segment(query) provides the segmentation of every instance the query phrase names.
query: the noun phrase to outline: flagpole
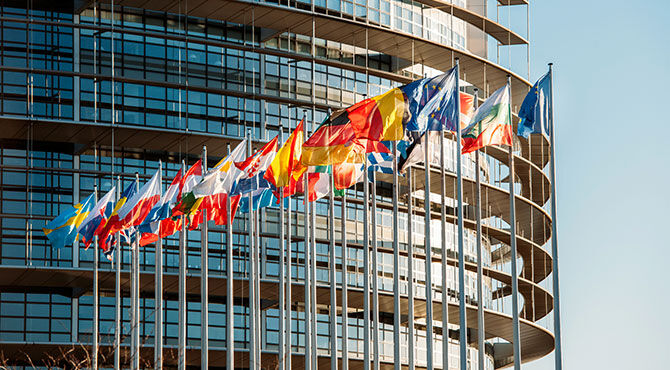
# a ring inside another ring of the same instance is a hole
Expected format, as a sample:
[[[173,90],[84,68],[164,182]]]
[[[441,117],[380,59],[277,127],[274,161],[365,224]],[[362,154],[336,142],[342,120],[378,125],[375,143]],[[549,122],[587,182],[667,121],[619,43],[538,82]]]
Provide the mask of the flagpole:
[[[120,356],[121,348],[121,312],[122,308],[121,295],[121,253],[120,248],[119,233],[117,232],[114,242],[115,246],[116,261],[115,282],[115,333],[114,356],[114,365],[115,369],[121,369],[121,364]],[[117,182],[116,197],[117,203],[120,198],[120,191],[121,185],[120,176],[117,176]]]
[[[401,349],[400,328],[401,324],[399,275],[400,275],[399,227],[398,212],[398,164],[397,141],[392,141],[393,161],[393,241],[394,263],[394,280],[393,284],[394,296],[394,370],[401,370]],[[379,353],[376,353],[376,357],[379,357]],[[375,314],[378,315],[378,309]],[[377,274],[375,270],[375,278]]]
[[[478,356],[479,370],[484,370],[485,352],[485,329],[483,299],[483,289],[482,234],[481,205],[481,192],[480,169],[480,153],[478,149],[475,154],[476,204],[475,213],[476,211],[476,234],[477,262],[477,312],[478,334]],[[476,111],[478,107],[478,89],[474,88],[474,110]]]
[[[310,249],[311,247],[311,275],[310,279],[311,285],[311,296],[312,300],[311,304],[312,336],[312,348],[313,358],[312,358],[314,370],[318,369],[318,355],[317,332],[317,317],[316,313],[317,309],[317,286],[316,271],[317,271],[316,262],[316,206],[315,202],[311,202],[310,212],[311,222]]]
[[[312,348],[311,343],[311,296],[310,283],[311,275],[310,270],[311,266],[310,259],[309,234],[310,234],[309,219],[309,206],[308,173],[307,171],[303,174],[304,212],[304,259],[305,263],[304,280],[304,302],[305,332],[305,370],[312,370],[311,355]],[[308,133],[306,123],[303,126],[303,143],[306,141]],[[306,119],[306,111],[303,109],[303,119]]]
[[[410,165],[407,169],[408,183],[408,199],[407,203],[408,211],[408,228],[407,230],[408,236],[408,316],[408,370],[415,370],[415,342],[414,289],[413,247],[413,204],[412,193],[413,179],[412,168]]]
[[[94,235],[94,258],[93,281],[94,285],[93,290],[94,310],[93,315],[93,340],[92,363],[93,370],[98,368],[99,338],[99,272],[98,237]],[[98,188],[96,183],[94,186],[94,196],[95,204],[97,204],[98,198]]]
[[[379,370],[379,320],[378,281],[378,252],[377,233],[376,210],[377,205],[376,198],[376,172],[373,170],[371,174],[372,178],[371,209],[370,207],[371,221],[371,240],[372,244],[371,248],[372,252],[372,271],[371,275],[372,279],[372,301],[373,337],[373,350],[372,352],[373,370]],[[395,338],[395,326],[394,328],[394,340]],[[394,288],[395,286],[395,278],[394,280]],[[369,175],[367,172],[366,177]],[[394,342],[397,344],[400,342]],[[398,363],[398,361],[393,362]]]
[[[262,344],[261,340],[262,318],[260,292],[261,269],[260,258],[260,250],[261,246],[260,239],[260,208],[253,213],[254,216],[255,250],[254,256],[255,260],[255,285],[254,289],[255,293],[255,302],[256,313],[254,316],[256,319],[256,362],[260,368],[261,366],[261,360]],[[253,196],[251,192],[249,196]]]
[[[511,258],[512,298],[513,330],[513,348],[514,366],[515,370],[520,370],[521,366],[519,315],[518,302],[518,286],[517,263],[516,238],[516,215],[515,208],[514,179],[515,174],[514,170],[513,143],[509,148],[508,156],[509,166],[509,173],[508,178],[510,198],[510,236]],[[511,76],[508,74],[507,79],[508,89],[511,90]],[[509,116],[511,121],[511,93],[510,98]]]
[[[132,298],[133,312],[132,316],[133,320],[131,331],[132,335],[132,370],[139,370],[140,366],[140,319],[139,315],[140,311],[139,288],[139,264],[140,260],[139,255],[139,234],[135,227],[135,235],[134,246],[132,249],[133,266],[131,279],[132,289]],[[136,171],[136,187],[139,192],[139,175]]]
[[[346,190],[342,193],[341,206],[341,243],[342,249],[341,253],[342,257],[342,326],[342,370],[348,370],[348,264],[347,237],[346,222],[347,224],[346,210],[347,212]]]
[[[555,346],[555,370],[562,370],[561,326],[560,317],[559,271],[558,258],[557,223],[557,195],[555,153],[555,140],[554,119],[553,96],[553,63],[549,63],[550,85],[550,96],[549,100],[550,118],[550,166],[551,202],[552,232],[551,236],[552,244],[552,256],[553,290],[554,298],[553,302]]]
[[[227,369],[234,369],[234,352],[235,348],[234,343],[234,306],[233,255],[232,230],[233,232],[230,196],[226,195],[226,264],[227,262],[226,271],[227,276],[226,283],[227,287],[226,292],[226,343],[227,347],[226,356],[226,361]],[[228,156],[230,154],[230,145],[228,142],[227,147]]]
[[[423,136],[425,141],[424,152],[424,161],[425,183],[424,191],[425,221],[425,233],[424,237],[425,253],[425,277],[426,321],[426,336],[427,370],[434,370],[433,357],[433,316],[432,293],[432,250],[430,240],[431,231],[430,222],[431,218],[430,193],[430,174],[429,149],[430,141],[428,137],[428,131]]]
[[[458,254],[459,296],[459,322],[460,366],[461,369],[467,369],[467,331],[465,277],[464,234],[463,207],[462,170],[462,158],[461,149],[462,151],[460,120],[460,102],[459,71],[460,69],[459,58],[455,58],[457,76],[456,81],[456,90],[458,95],[455,106],[458,118],[456,123],[457,133],[456,137],[457,147],[457,198],[458,230]]]
[[[443,123],[439,132],[440,138],[440,184],[441,206],[441,257],[442,261],[441,266],[442,292],[442,363],[443,369],[449,369],[449,318],[448,305],[449,297],[447,268],[448,266],[447,260],[448,256],[447,252],[446,208],[445,200],[446,192],[445,151],[445,132]],[[456,81],[456,92],[458,97],[459,92],[458,87],[458,81]],[[458,70],[457,75],[456,80],[458,80]],[[457,125],[461,124],[457,121]]]
[[[208,286],[208,225],[207,210],[203,208],[203,221],[201,225],[201,368],[207,370],[209,361],[208,353],[209,345],[208,341],[209,337],[208,326],[208,316],[209,312],[208,301],[208,295],[209,291]],[[207,150],[206,146],[203,146],[202,155],[202,172],[203,174],[207,172]]]
[[[363,236],[364,240],[363,247],[364,283],[363,308],[364,320],[364,339],[363,343],[364,349],[364,370],[370,370],[370,294],[370,260],[369,262],[370,250],[369,223],[369,182],[367,174],[368,174],[368,160],[366,155],[364,159],[364,200],[363,205],[364,209]]]
[[[279,328],[278,359],[278,370],[284,370],[285,366],[285,319],[285,306],[287,301],[285,295],[285,283],[286,285],[285,272],[286,265],[285,258],[285,225],[284,202],[284,195],[283,186],[278,189],[279,193],[279,202],[280,206],[279,217],[279,229],[280,233],[279,248],[279,305],[279,320],[278,324]],[[280,125],[279,130],[279,142],[283,144],[283,126]]]
[[[162,369],[163,365],[163,250],[163,243],[161,233],[161,219],[158,222],[158,239],[156,243],[155,258],[155,338],[154,361],[156,370]]]
[[[286,352],[285,357],[286,369],[292,369],[292,330],[291,326],[292,320],[292,301],[293,303],[292,294],[292,242],[291,238],[292,226],[292,200],[289,195],[288,200],[287,213],[288,217],[287,226],[287,236],[286,241],[287,259],[286,266],[287,264],[286,277],[287,282],[286,289],[286,313],[285,317],[286,323],[285,322],[286,332]],[[282,205],[284,200],[282,198]]]
[[[255,315],[256,311],[255,292],[255,280],[256,276],[255,253],[254,223],[253,212],[253,202],[252,191],[248,195],[248,220],[249,254],[249,268],[248,284],[249,314],[249,330],[250,334],[249,361],[249,369],[256,369],[260,364],[256,364],[257,352],[256,343],[257,345],[256,334],[256,319]],[[247,157],[252,156],[251,137],[251,130],[247,128]]]
[[[181,228],[179,238],[179,299],[178,312],[179,316],[178,321],[178,370],[186,370],[186,330],[187,324],[186,320],[187,316],[186,309],[186,284],[187,242],[187,229],[186,225],[187,221],[186,215],[181,215]],[[186,173],[185,162],[182,159],[182,170],[185,175]]]
[[[330,369],[337,370],[337,304],[336,293],[337,289],[336,278],[336,255],[335,251],[334,208],[335,208],[334,201],[335,177],[332,164],[331,167],[329,201],[329,234],[330,244],[329,248],[330,262],[329,261],[330,273],[330,329],[331,333],[330,344]]]

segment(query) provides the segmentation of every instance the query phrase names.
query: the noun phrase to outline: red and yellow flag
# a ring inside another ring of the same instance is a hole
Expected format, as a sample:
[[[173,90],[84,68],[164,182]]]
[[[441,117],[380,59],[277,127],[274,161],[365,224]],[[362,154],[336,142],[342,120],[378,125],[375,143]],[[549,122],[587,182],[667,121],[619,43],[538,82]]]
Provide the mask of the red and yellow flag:
[[[300,159],[302,152],[302,147],[304,134],[303,129],[304,120],[301,120],[288,139],[277,153],[265,173],[264,178],[278,188],[289,186],[291,176],[297,180],[307,168],[301,164]]]

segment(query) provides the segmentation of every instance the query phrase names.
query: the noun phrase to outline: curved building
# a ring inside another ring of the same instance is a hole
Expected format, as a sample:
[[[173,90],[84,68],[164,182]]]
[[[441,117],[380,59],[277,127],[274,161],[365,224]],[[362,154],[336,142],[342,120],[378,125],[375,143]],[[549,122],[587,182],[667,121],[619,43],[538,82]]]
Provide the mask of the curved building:
[[[94,334],[94,252],[78,244],[55,251],[42,232],[45,223],[98,188],[105,193],[120,179],[123,189],[138,177],[145,182],[163,162],[164,189],[182,166],[200,160],[205,145],[211,167],[250,131],[255,148],[283,131],[284,140],[305,115],[307,129],[312,132],[328,113],[422,77],[447,71],[459,58],[462,92],[485,98],[511,78],[512,104],[515,113],[528,90],[528,0],[189,0],[161,1],[133,0],[52,2],[37,1],[0,1],[0,213],[0,363],[18,367],[61,365],[76,360],[89,367]],[[455,140],[447,133],[444,172],[438,162],[417,165],[400,176],[396,188],[391,175],[378,173],[367,195],[362,182],[346,191],[346,197],[320,198],[306,220],[302,196],[291,198],[291,213],[273,205],[259,212],[252,244],[248,214],[237,213],[230,235],[226,226],[209,225],[207,232],[189,231],[181,244],[179,233],[162,240],[162,361],[166,367],[225,367],[229,352],[228,298],[233,302],[234,325],[231,329],[235,368],[369,368],[392,368],[461,368],[459,297],[465,295],[468,369],[495,369],[514,365],[513,346],[510,192],[514,193],[519,303],[519,342],[522,363],[538,359],[554,351],[554,336],[548,328],[552,316],[550,184],[548,175],[549,141],[539,136],[518,140],[513,150],[513,189],[508,185],[510,161],[507,148],[490,147],[463,157],[464,255],[458,256]],[[99,313],[99,367],[153,367],[156,357],[156,245],[139,248],[139,325],[131,323],[131,247],[122,245],[119,259],[98,261]],[[481,255],[477,246],[477,173],[481,179]],[[139,329],[139,363],[134,362],[130,331]],[[180,244],[185,246],[185,289],[180,289]],[[202,356],[203,317],[207,318],[208,356]],[[464,292],[459,289],[459,257],[465,262]],[[185,349],[180,350],[180,316],[185,321]],[[117,313],[120,318],[120,347],[115,344]],[[257,299],[249,299],[250,281],[256,288]],[[481,268],[481,295],[478,291],[478,264]],[[484,347],[477,332],[483,324]],[[207,277],[203,279],[203,261],[207,261]],[[305,242],[305,220],[311,237]],[[209,304],[203,315],[203,295]]]

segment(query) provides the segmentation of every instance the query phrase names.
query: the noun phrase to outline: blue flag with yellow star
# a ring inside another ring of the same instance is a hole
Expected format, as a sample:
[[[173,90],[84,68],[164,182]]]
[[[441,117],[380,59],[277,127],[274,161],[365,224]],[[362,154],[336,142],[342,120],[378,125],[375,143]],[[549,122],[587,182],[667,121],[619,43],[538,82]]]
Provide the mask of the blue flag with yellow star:
[[[551,77],[548,72],[535,83],[524,99],[518,114],[520,120],[517,135],[526,138],[532,133],[549,134],[550,111]]]
[[[455,67],[445,73],[431,78],[426,78],[415,81],[400,88],[407,97],[409,108],[406,110],[409,115],[406,125],[406,130],[412,132],[438,131],[445,130],[456,131],[459,119],[456,107],[458,97],[456,68]]]

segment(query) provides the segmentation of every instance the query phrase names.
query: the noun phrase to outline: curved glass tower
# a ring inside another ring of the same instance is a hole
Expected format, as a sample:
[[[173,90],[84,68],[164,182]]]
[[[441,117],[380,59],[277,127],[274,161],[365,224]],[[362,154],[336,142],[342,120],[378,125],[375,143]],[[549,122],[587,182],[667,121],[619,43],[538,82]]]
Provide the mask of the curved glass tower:
[[[447,71],[459,59],[462,92],[484,98],[511,79],[512,109],[516,112],[529,88],[528,0],[294,0],[82,1],[67,2],[0,1],[0,213],[0,355],[5,364],[21,367],[60,365],[75,359],[90,367],[94,331],[94,248],[84,249],[80,242],[55,251],[41,231],[46,222],[98,189],[102,195],[120,180],[122,190],[138,177],[145,183],[162,161],[164,190],[179,170],[199,160],[206,145],[210,168],[249,132],[256,148],[282,131],[285,140],[303,117],[309,133],[333,111],[417,79]],[[247,214],[238,212],[229,235],[227,227],[209,224],[205,243],[200,229],[162,239],[162,357],[156,355],[156,244],[139,248],[139,324],[131,324],[131,246],[123,244],[113,264],[102,257],[98,263],[99,313],[99,367],[131,367],[138,352],[140,368],[152,367],[159,357],[165,366],[226,367],[230,358],[236,368],[392,368],[461,368],[459,310],[467,315],[467,364],[470,369],[496,369],[514,364],[511,257],[510,192],[514,193],[518,276],[519,344],[522,363],[534,360],[553,352],[551,283],[549,141],[539,136],[518,140],[513,148],[514,186],[509,187],[510,159],[507,148],[490,147],[463,157],[464,291],[460,291],[456,191],[456,141],[446,134],[443,172],[438,156],[403,173],[394,188],[392,175],[379,173],[367,192],[362,181],[331,202],[327,196],[314,203],[313,213],[306,220],[302,196],[291,197],[291,212],[276,205],[261,210],[251,224]],[[203,292],[207,298],[207,355],[203,363]],[[180,244],[186,252],[185,289],[179,289]],[[180,306],[185,307],[185,349],[180,351]],[[233,342],[228,343],[228,310],[234,311]],[[139,329],[139,350],[131,342],[131,331]],[[119,345],[115,337],[117,312],[120,318]],[[481,235],[477,235],[477,208],[481,214]],[[250,281],[256,288],[256,298],[249,299]],[[207,278],[203,280],[203,260],[207,261]],[[248,229],[254,224],[253,244]],[[467,306],[458,307],[461,294]]]

